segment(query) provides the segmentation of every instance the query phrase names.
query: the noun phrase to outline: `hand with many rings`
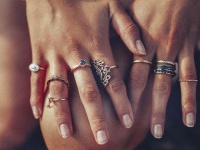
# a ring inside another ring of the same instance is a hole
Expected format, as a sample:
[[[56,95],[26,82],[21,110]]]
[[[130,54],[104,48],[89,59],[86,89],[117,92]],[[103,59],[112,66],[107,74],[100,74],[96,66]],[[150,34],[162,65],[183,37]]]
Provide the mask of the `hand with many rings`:
[[[26,0],[27,10],[27,16],[32,48],[32,52],[33,64],[29,66],[32,73],[31,80],[31,104],[34,116],[41,119],[45,93],[45,78],[48,85],[46,89],[49,91],[49,108],[53,107],[56,121],[62,137],[64,138],[72,135],[73,130],[69,104],[68,93],[70,81],[68,81],[67,73],[72,72],[76,81],[79,93],[89,121],[94,136],[98,144],[106,144],[109,140],[109,134],[100,96],[98,88],[91,69],[91,61],[94,60],[93,65],[95,65],[101,81],[102,82],[111,98],[117,114],[123,126],[127,128],[131,127],[133,123],[133,117],[132,108],[126,92],[126,88],[119,72],[117,64],[114,60],[109,41],[109,22],[119,34],[126,45],[134,54],[141,55],[145,55],[146,51],[140,39],[138,30],[136,26],[117,1],[103,0],[105,1],[96,1],[92,0],[88,1],[76,0],[78,1],[66,0],[44,0],[40,1],[30,0]],[[100,68],[98,61],[102,62]]]
[[[184,124],[189,127],[193,127],[195,125],[196,117],[196,88],[198,79],[197,78],[194,57],[194,53],[200,33],[200,21],[199,17],[200,3],[198,0],[177,1],[171,0],[164,1],[150,0],[149,1],[143,0],[121,1],[129,10],[132,15],[133,19],[141,30],[141,34],[148,54],[144,56],[134,56],[133,65],[131,70],[129,86],[130,99],[132,100],[134,114],[137,109],[142,95],[148,80],[149,73],[152,73],[150,61],[152,63],[154,56],[156,60],[153,64],[155,76],[154,77],[154,81],[152,89],[152,103],[151,126],[151,131],[155,138],[160,138],[163,136],[165,119],[166,107],[168,99],[170,94],[172,77],[176,75],[175,69],[176,70],[175,62],[177,59],[178,72],[179,82],[180,80],[181,92],[182,116]]]

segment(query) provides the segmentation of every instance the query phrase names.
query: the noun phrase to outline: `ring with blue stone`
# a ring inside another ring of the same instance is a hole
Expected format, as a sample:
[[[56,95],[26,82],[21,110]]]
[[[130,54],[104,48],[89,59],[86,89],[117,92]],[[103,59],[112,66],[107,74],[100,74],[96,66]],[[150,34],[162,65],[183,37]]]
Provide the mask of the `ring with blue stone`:
[[[82,59],[83,60],[80,60],[79,64],[74,66],[71,70],[71,71],[73,74],[76,70],[81,69],[87,67],[91,68],[91,65],[86,62],[86,61]]]
[[[36,64],[33,63],[29,65],[29,70],[32,72],[38,72],[40,70],[44,70],[46,69],[39,66]]]

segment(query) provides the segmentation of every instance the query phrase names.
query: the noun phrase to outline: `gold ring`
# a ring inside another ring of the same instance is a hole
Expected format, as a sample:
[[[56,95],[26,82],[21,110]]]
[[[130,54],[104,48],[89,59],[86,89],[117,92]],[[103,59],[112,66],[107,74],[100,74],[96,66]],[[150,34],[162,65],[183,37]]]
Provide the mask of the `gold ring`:
[[[134,60],[132,63],[132,64],[137,63],[144,63],[152,65],[152,62],[147,60]]]
[[[175,62],[162,60],[158,60],[157,63],[160,63],[167,64],[175,66],[176,65]]]
[[[55,81],[59,81],[63,82],[69,87],[70,87],[69,82],[68,80],[61,76],[54,76],[50,77],[47,81],[47,86],[49,86],[50,82]]]
[[[91,67],[91,65],[89,64],[87,64],[85,60],[80,60],[79,64],[74,66],[71,70],[72,74],[73,73],[78,69],[88,67],[92,68]]]
[[[39,66],[39,65],[33,63],[29,65],[29,69],[31,72],[35,72],[35,73],[39,71],[40,70],[45,70],[45,68]]]
[[[53,103],[57,101],[65,101],[69,99],[67,98],[57,98],[49,97],[48,100],[49,104],[46,106],[50,108],[51,107],[51,103]]]
[[[194,79],[179,79],[179,82],[198,82],[198,80]]]

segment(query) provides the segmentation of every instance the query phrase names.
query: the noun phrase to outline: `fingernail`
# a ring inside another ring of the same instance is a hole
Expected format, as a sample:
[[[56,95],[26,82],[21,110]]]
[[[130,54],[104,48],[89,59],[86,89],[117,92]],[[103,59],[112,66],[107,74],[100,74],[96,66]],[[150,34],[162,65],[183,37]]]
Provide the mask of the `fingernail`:
[[[144,46],[141,40],[136,40],[136,47],[139,53],[145,55],[146,53],[145,47]]]
[[[65,138],[69,137],[71,134],[69,127],[67,124],[61,124],[60,127],[60,132],[62,137]]]
[[[192,113],[188,113],[186,116],[186,126],[190,127],[194,127],[194,114]]]
[[[163,135],[162,126],[161,124],[156,124],[154,127],[154,137],[159,139],[162,138]]]
[[[37,119],[40,117],[40,113],[37,107],[35,106],[32,107],[33,114],[36,120]]]
[[[105,131],[103,130],[101,130],[97,132],[97,143],[101,145],[104,144],[108,142],[108,138]]]
[[[126,128],[130,128],[132,126],[133,122],[130,116],[131,115],[125,114],[127,115],[122,116],[122,120],[124,125]]]

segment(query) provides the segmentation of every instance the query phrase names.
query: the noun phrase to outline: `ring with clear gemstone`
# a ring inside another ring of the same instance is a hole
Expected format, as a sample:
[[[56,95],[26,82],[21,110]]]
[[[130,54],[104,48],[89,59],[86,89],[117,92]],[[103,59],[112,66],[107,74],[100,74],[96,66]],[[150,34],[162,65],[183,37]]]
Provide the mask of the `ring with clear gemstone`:
[[[33,72],[38,72],[40,70],[45,70],[45,69],[41,67],[36,64],[33,64],[33,63],[29,65],[29,70]]]

